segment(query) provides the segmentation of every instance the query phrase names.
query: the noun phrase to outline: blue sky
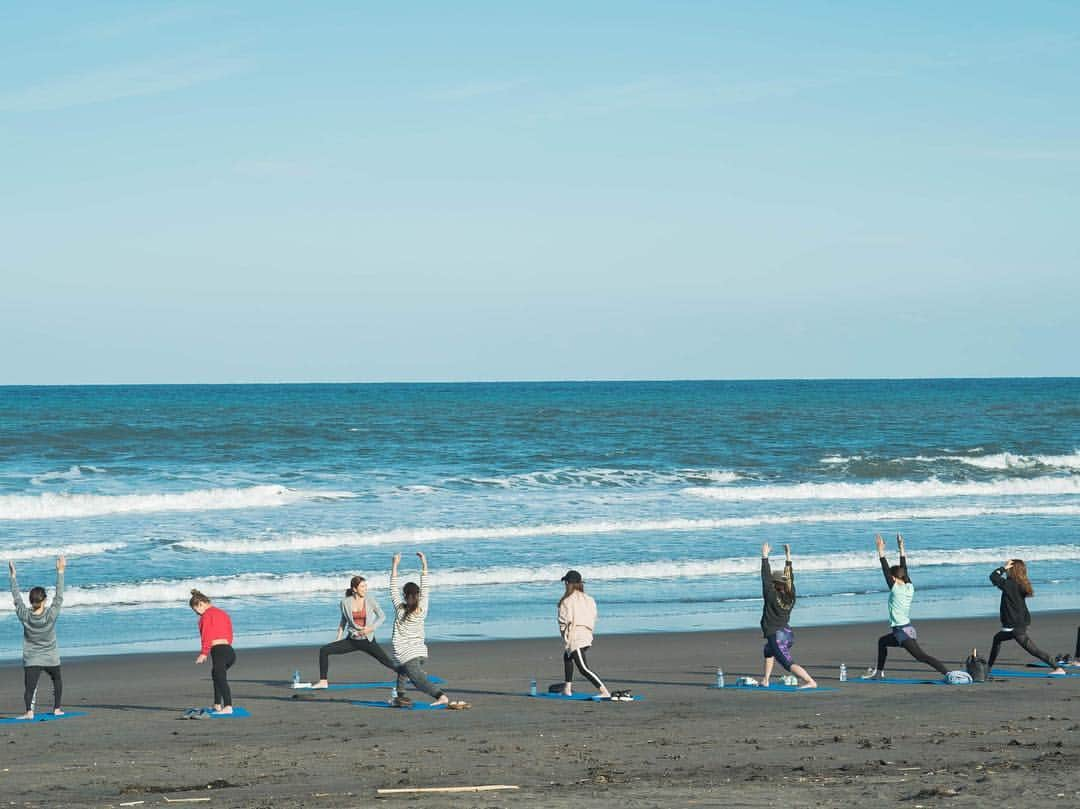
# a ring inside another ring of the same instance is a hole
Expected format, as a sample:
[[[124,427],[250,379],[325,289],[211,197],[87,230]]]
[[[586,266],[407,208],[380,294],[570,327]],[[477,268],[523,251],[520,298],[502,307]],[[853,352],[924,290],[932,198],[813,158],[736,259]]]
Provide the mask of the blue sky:
[[[1080,249],[1075,236],[1080,180],[1080,3],[792,3],[123,3],[0,4],[0,384],[46,383],[1076,375],[1080,370]]]

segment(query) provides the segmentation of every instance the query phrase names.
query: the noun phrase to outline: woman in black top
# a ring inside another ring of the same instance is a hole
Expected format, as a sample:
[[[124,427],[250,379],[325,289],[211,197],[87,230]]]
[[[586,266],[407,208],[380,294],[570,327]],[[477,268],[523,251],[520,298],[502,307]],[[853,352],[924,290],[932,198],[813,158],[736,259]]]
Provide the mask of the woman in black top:
[[[988,664],[988,668],[992,669],[1003,642],[1013,640],[1033,656],[1050,666],[1052,675],[1066,675],[1065,670],[1055,664],[1026,634],[1032,618],[1026,605],[1026,598],[1033,596],[1033,590],[1028,577],[1025,562],[1013,558],[990,574],[990,581],[1002,591],[999,612],[1002,629],[994,635]]]
[[[817,684],[805,669],[792,661],[790,651],[794,641],[793,631],[789,625],[789,620],[796,598],[790,546],[785,544],[785,567],[782,573],[772,573],[769,562],[770,545],[766,542],[762,547],[761,573],[764,604],[762,617],[760,625],[766,642],[763,651],[765,660],[762,687],[768,687],[774,663],[777,659],[784,668],[803,680],[802,688],[816,688]]]

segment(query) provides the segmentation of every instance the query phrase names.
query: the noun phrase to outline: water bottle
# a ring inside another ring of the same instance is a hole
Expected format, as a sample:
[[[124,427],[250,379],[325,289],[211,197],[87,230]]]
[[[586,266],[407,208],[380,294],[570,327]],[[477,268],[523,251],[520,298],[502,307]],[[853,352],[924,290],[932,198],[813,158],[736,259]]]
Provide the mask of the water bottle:
[[[529,692],[530,697],[537,697],[537,681],[534,676],[530,681]]]
[[[847,681],[847,669],[845,663],[840,663],[839,679],[842,683]]]
[[[395,684],[391,689],[390,700],[390,704],[394,704],[398,697],[398,691]]]
[[[293,683],[293,687],[297,687],[300,683],[301,679],[301,675],[299,670],[294,670],[292,682]]]
[[[725,684],[724,673],[721,667],[718,667],[716,671],[716,687],[720,689],[724,688]]]

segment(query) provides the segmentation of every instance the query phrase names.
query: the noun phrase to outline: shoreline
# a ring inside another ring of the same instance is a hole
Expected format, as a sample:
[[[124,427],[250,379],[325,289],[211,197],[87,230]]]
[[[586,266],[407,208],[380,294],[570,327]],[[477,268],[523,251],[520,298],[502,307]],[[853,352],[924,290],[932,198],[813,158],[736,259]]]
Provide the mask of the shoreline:
[[[688,804],[738,806],[828,806],[918,798],[929,806],[948,794],[951,806],[1028,805],[1042,799],[1080,803],[1080,678],[1006,678],[968,688],[836,682],[841,661],[854,680],[873,659],[885,622],[795,628],[794,657],[824,686],[819,692],[709,690],[719,664],[729,679],[744,673],[760,677],[762,639],[758,630],[598,635],[588,661],[612,689],[630,688],[644,700],[632,703],[567,702],[526,697],[531,677],[542,690],[563,677],[559,638],[431,643],[427,671],[445,678],[448,695],[471,702],[469,711],[404,711],[357,706],[355,700],[386,700],[385,690],[294,692],[287,683],[297,667],[305,681],[315,677],[318,645],[242,650],[229,676],[236,704],[252,712],[245,720],[175,722],[185,708],[205,704],[212,695],[208,669],[194,666],[195,640],[189,652],[97,656],[64,663],[65,707],[88,716],[30,725],[0,725],[0,743],[8,742],[1,782],[10,800],[33,806],[113,806],[134,800],[164,806],[163,797],[211,797],[210,807],[350,806],[384,788],[512,784],[520,791],[455,798],[437,795],[416,800],[422,806],[663,806]],[[919,621],[920,644],[955,669],[975,645],[986,655],[997,617]],[[1072,652],[1080,615],[1039,613],[1030,636],[1049,653]],[[331,658],[330,682],[385,681],[390,673],[362,653]],[[21,713],[22,679],[15,664],[0,668],[0,713]],[[937,677],[901,650],[891,649],[888,669],[897,677]],[[999,666],[1031,674],[1030,658],[1014,642],[1004,645]],[[52,694],[46,677],[39,704]],[[592,692],[576,677],[577,692]]]

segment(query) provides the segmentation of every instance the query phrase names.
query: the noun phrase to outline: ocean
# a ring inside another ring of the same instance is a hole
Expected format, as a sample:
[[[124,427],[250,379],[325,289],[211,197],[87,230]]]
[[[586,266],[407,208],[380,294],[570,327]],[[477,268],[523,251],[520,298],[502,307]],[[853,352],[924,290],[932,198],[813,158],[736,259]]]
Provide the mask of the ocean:
[[[38,583],[53,589],[55,555],[68,555],[67,590],[59,631],[63,655],[197,649],[196,618],[186,605],[190,588],[201,588],[232,615],[239,647],[319,644],[335,638],[338,602],[352,574],[364,575],[387,610],[390,556],[401,550],[405,578],[417,569],[416,550],[427,552],[432,570],[428,637],[434,640],[553,636],[562,573],[577,568],[600,606],[598,634],[754,627],[760,616],[760,544],[792,545],[799,596],[792,626],[887,619],[886,596],[872,537],[904,533],[917,594],[912,618],[996,615],[998,597],[987,576],[1006,557],[1027,559],[1036,595],[1031,601],[1037,640],[1039,611],[1076,609],[1080,600],[1080,379],[997,380],[673,382],[37,387],[0,387],[0,557],[15,561],[23,591]],[[0,659],[19,658],[22,632],[9,605]]]

